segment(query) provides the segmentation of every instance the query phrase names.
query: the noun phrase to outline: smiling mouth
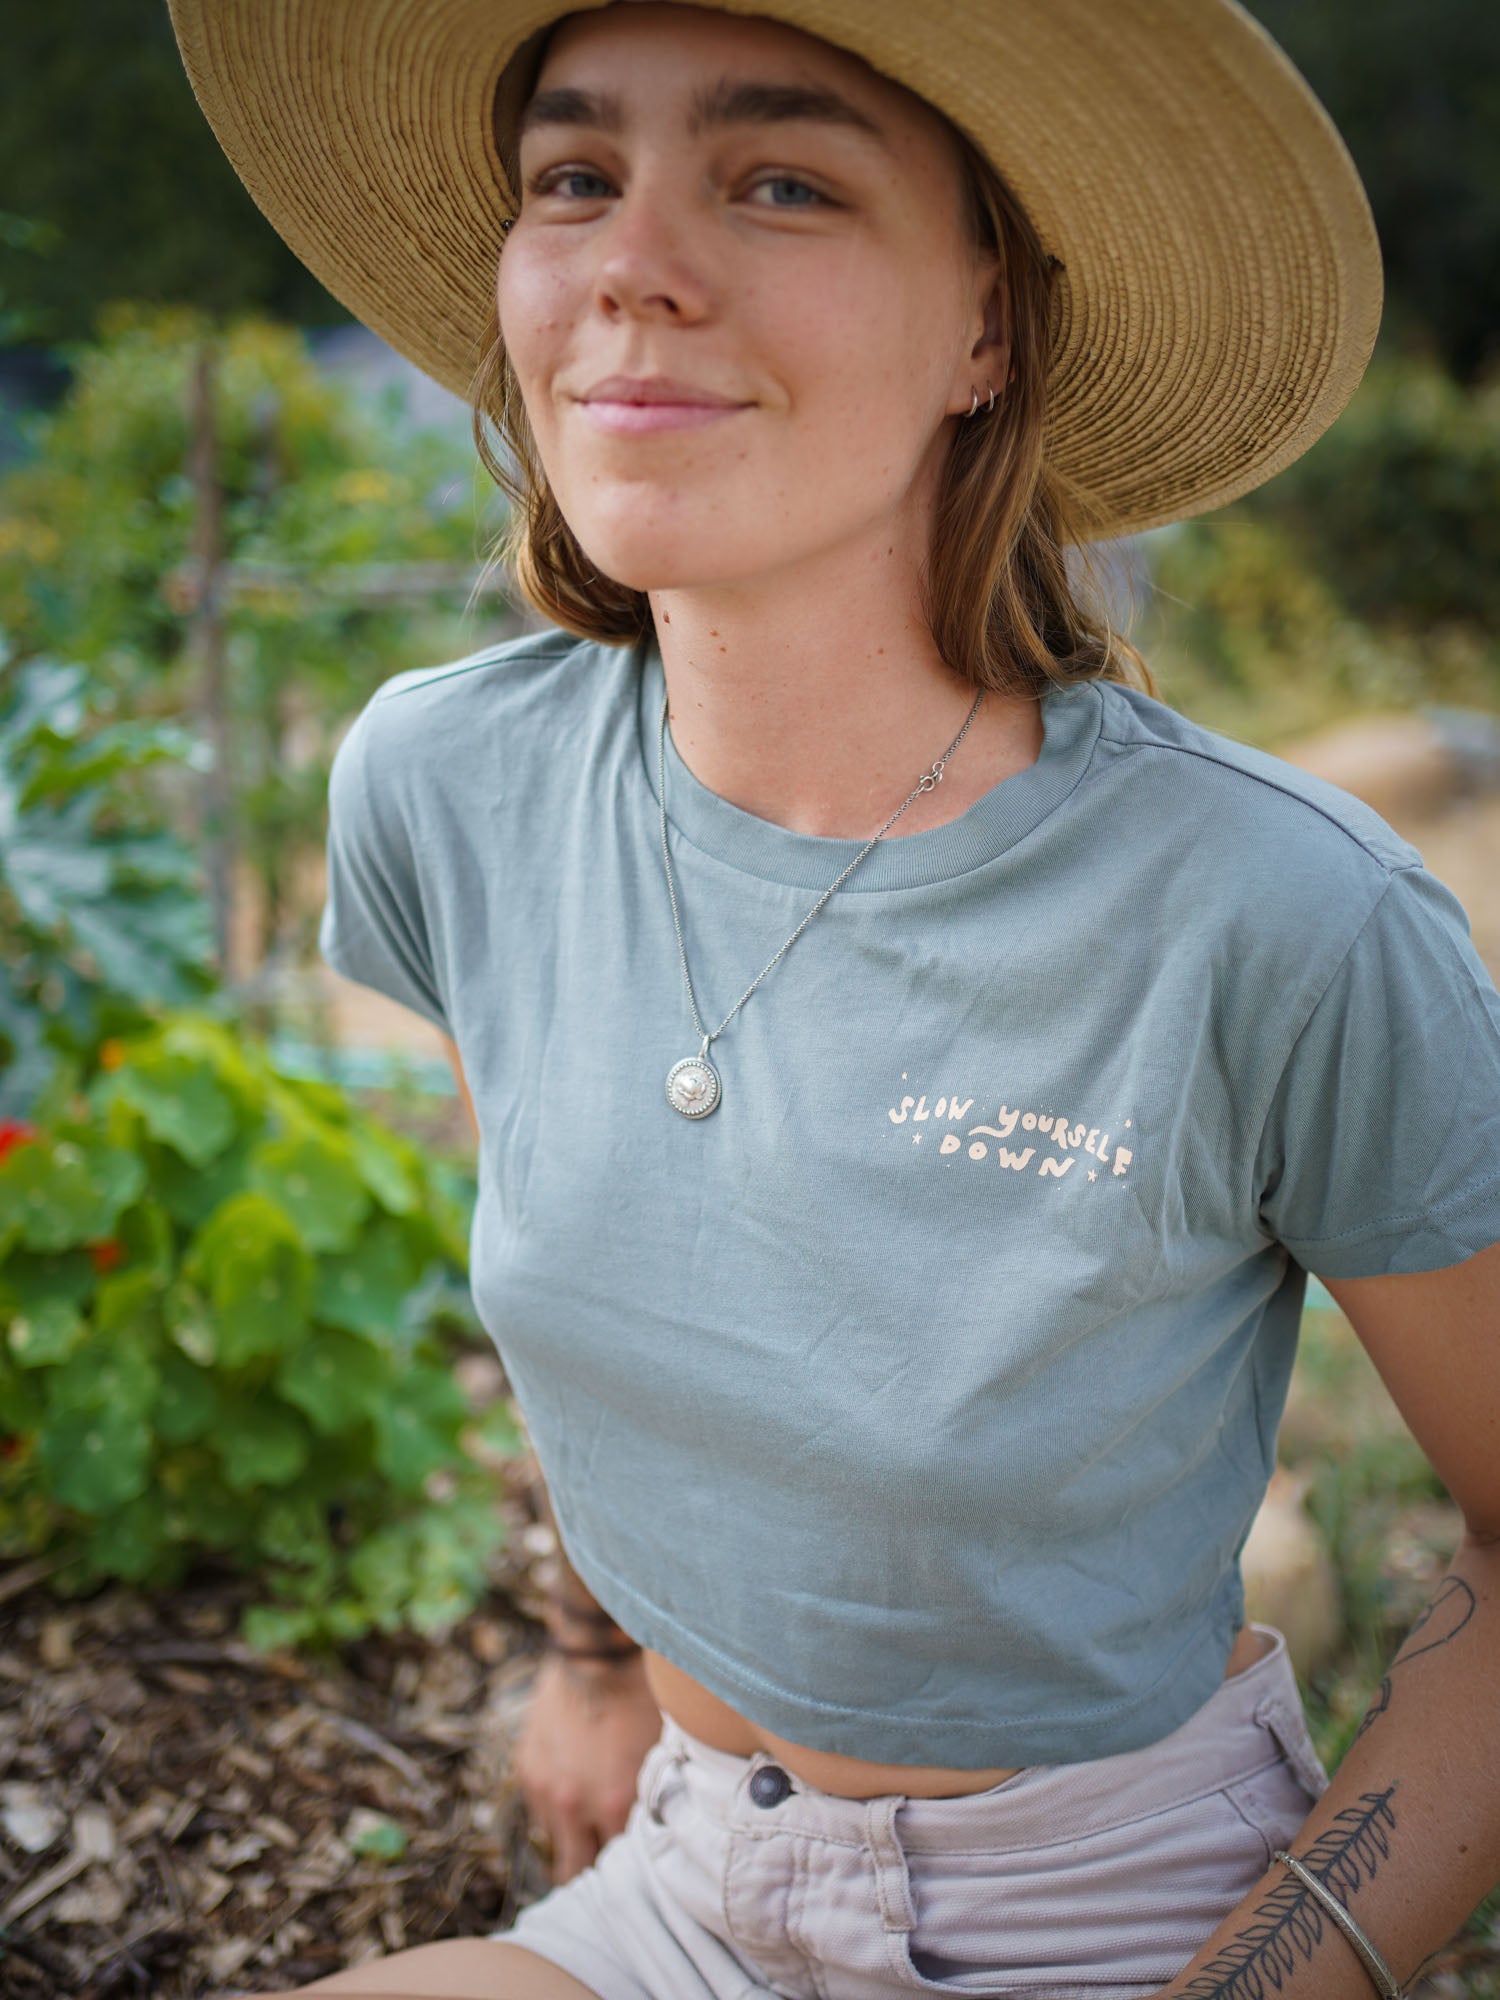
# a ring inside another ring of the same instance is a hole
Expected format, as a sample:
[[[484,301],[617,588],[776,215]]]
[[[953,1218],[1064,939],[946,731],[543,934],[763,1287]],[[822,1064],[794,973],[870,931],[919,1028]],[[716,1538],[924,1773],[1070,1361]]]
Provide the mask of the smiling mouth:
[[[613,434],[636,435],[704,427],[741,414],[753,405],[743,403],[663,398],[640,399],[622,392],[579,399],[578,407],[587,422],[597,430]]]

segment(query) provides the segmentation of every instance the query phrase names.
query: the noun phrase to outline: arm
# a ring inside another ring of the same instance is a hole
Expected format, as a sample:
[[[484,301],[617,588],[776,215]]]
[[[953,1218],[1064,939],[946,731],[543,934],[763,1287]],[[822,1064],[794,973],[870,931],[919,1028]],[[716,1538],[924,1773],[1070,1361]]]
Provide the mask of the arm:
[[[553,1881],[561,1883],[592,1862],[601,1845],[626,1825],[641,1762],[661,1731],[661,1715],[647,1684],[640,1649],[598,1604],[566,1560],[544,1482],[536,1475],[539,1510],[553,1533],[555,1546],[542,1582],[548,1598],[545,1622],[551,1644],[601,1653],[596,1659],[548,1649],[540,1663],[514,1754],[514,1766],[532,1820],[553,1845]],[[476,1142],[479,1124],[454,1041],[442,1038]]]
[[[552,1842],[554,1883],[564,1882],[595,1859],[600,1847],[626,1825],[643,1759],[661,1732],[662,1717],[646,1679],[642,1651],[596,1602],[567,1561],[559,1539],[548,1566],[546,1623],[549,1639],[570,1647],[601,1650],[601,1658],[579,1657],[550,1650],[543,1654],[514,1751],[514,1766],[533,1821]],[[549,1500],[538,1476],[543,1514],[556,1532]]]
[[[1324,1282],[1354,1327],[1412,1431],[1465,1517],[1465,1535],[1442,1582],[1393,1661],[1357,1737],[1291,1849],[1346,1907],[1404,1988],[1500,1879],[1500,1326],[1499,1244],[1441,1271]],[[1353,1948],[1289,1869],[1276,1863],[1162,1995],[1169,2000],[1367,2000],[1375,1987]]]

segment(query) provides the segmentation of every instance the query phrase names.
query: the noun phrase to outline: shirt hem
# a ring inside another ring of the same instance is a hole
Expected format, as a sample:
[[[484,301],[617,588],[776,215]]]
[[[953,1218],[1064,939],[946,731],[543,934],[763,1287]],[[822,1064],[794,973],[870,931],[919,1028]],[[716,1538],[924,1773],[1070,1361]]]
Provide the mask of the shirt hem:
[[[1234,1633],[1216,1629],[1226,1609],[1232,1622],[1239,1592],[1215,1599],[1206,1622],[1148,1690],[1116,1703],[1052,1717],[916,1717],[795,1695],[741,1669],[644,1598],[568,1535],[564,1539],[568,1560],[586,1586],[638,1642],[667,1657],[752,1722],[807,1749],[873,1761],[964,1769],[1086,1762],[1147,1747],[1185,1723],[1221,1685]],[[871,1727],[879,1727],[879,1742],[871,1741]]]

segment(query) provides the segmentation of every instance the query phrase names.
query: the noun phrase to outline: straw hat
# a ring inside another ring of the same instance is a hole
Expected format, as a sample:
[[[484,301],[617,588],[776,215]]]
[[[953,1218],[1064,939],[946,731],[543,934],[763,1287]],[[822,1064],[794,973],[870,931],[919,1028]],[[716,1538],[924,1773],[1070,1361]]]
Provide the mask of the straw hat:
[[[1050,456],[1103,507],[1109,534],[1131,532],[1218,506],[1257,486],[1299,456],[1332,423],[1360,380],[1375,339],[1383,293],[1378,243],[1364,190],[1340,136],[1296,69],[1234,0],[801,0],[718,0],[725,10],[771,17],[840,45],[927,99],[977,141],[1016,192],[1047,251],[1060,260],[1049,368]],[[169,0],[188,77],[225,152],[272,225],[336,298],[433,378],[466,398],[491,302],[502,223],[515,209],[496,141],[497,90],[510,59],[549,22],[598,0]]]

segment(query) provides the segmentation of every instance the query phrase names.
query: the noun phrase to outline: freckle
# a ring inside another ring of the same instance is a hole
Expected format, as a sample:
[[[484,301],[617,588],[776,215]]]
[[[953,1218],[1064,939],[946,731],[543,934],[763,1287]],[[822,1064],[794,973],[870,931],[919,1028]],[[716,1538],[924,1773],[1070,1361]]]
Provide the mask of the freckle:
[[[665,612],[663,614],[663,622],[670,625],[670,614]]]
[[[727,653],[727,647],[721,645],[718,650],[722,654]]]

